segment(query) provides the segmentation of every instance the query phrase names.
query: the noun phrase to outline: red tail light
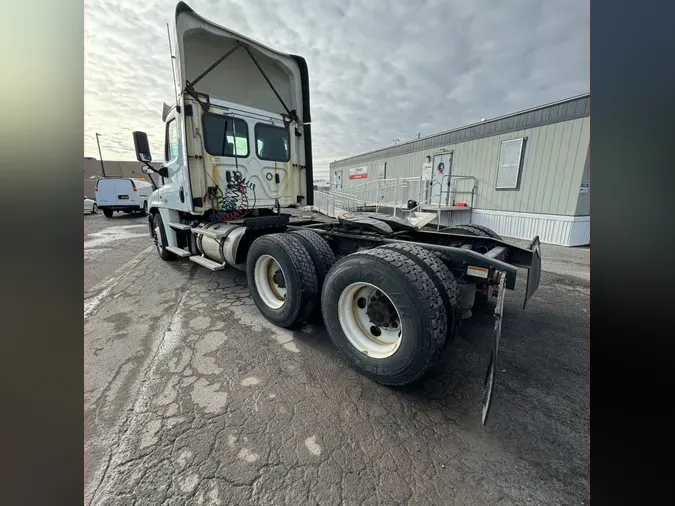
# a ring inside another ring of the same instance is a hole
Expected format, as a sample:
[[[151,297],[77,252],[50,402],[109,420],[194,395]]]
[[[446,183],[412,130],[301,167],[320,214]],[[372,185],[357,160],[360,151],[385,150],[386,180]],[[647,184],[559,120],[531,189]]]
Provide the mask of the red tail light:
[[[97,180],[96,183],[95,187],[95,191],[98,191],[99,180]]]
[[[132,182],[131,180],[132,186],[133,191],[137,191],[137,188],[133,180]]]

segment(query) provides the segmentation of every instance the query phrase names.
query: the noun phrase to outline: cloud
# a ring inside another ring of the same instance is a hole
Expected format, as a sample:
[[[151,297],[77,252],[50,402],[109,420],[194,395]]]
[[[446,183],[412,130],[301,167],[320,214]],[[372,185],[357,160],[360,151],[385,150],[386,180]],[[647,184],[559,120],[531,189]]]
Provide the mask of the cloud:
[[[317,177],[327,177],[329,162],[393,144],[393,139],[407,140],[479,121],[589,91],[588,1],[542,2],[538,0],[422,0],[406,2],[310,0],[188,0],[198,14],[277,49],[306,57],[309,66],[312,108],[314,161]],[[134,159],[131,131],[147,131],[153,152],[159,157],[163,150],[162,102],[172,102],[174,93],[166,27],[173,17],[176,1],[101,0],[85,5],[85,156],[98,156],[94,132],[99,132],[104,159]]]

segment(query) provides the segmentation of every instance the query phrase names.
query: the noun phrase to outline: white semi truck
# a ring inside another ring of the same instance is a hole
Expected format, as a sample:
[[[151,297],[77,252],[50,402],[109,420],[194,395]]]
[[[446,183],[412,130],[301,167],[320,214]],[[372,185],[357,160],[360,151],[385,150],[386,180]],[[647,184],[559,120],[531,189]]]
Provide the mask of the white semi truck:
[[[333,343],[356,370],[377,382],[393,386],[408,384],[423,376],[458,332],[462,320],[469,317],[477,295],[496,303],[482,306],[494,311],[493,344],[485,379],[482,419],[485,424],[492,399],[505,291],[515,288],[517,268],[529,269],[524,302],[538,289],[541,273],[541,255],[538,236],[526,249],[511,245],[487,228],[469,224],[438,231],[422,230],[403,219],[377,213],[355,212],[336,218],[303,219],[287,209],[313,204],[311,124],[308,69],[303,57],[281,53],[201,17],[182,1],[176,7],[173,31],[176,101],[162,110],[165,127],[164,162],[159,169],[152,168],[147,134],[134,131],[134,142],[138,160],[145,164],[144,172],[161,174],[166,184],[153,192],[148,203],[149,231],[160,257],[167,262],[181,256],[214,271],[230,268],[246,271],[251,297],[264,317],[280,327],[294,327],[319,310]]]

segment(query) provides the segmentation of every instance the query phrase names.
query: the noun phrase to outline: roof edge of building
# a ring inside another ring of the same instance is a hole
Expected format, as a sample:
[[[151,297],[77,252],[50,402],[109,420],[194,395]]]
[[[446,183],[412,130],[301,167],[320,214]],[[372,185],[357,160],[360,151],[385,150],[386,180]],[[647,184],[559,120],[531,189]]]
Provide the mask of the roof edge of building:
[[[590,93],[585,93],[560,100],[521,110],[515,112],[478,122],[448,130],[443,131],[423,137],[419,139],[413,139],[393,146],[389,146],[382,148],[340,159],[330,163],[331,168],[353,160],[365,158],[372,159],[381,158],[388,155],[384,152],[392,151],[392,154],[403,154],[417,149],[404,149],[418,143],[423,146],[424,141],[435,139],[454,134],[477,127],[493,125],[501,121],[558,106],[572,102],[590,98]],[[584,113],[577,116],[582,117],[590,115],[590,107],[587,105]],[[568,120],[563,118],[555,122]],[[402,151],[400,153],[393,153],[393,151]],[[376,154],[382,154],[382,156],[372,156]],[[465,142],[464,139],[458,142]]]

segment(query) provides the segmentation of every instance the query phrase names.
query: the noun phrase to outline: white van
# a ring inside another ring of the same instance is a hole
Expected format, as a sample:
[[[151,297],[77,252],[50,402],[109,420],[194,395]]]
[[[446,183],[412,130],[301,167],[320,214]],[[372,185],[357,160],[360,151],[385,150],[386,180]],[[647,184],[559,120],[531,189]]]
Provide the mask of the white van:
[[[147,213],[148,205],[148,199],[153,190],[152,185],[145,181],[130,178],[110,177],[97,179],[95,191],[97,208],[108,218],[112,217],[114,211],[122,211],[126,213],[136,212]]]

